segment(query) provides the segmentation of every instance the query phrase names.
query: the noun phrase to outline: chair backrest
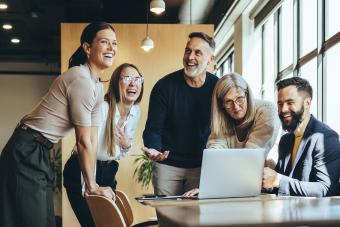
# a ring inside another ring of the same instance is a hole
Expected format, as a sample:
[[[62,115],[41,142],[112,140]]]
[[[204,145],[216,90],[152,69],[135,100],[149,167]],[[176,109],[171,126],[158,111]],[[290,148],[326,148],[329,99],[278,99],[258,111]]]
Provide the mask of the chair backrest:
[[[116,191],[116,204],[119,208],[124,218],[125,222],[127,226],[131,226],[133,222],[133,214],[130,202],[128,197],[124,192],[117,190]]]
[[[107,198],[103,196],[95,195],[89,195],[85,197],[92,216],[95,223],[96,227],[124,227],[131,226],[126,224],[124,217],[121,211],[114,201]]]

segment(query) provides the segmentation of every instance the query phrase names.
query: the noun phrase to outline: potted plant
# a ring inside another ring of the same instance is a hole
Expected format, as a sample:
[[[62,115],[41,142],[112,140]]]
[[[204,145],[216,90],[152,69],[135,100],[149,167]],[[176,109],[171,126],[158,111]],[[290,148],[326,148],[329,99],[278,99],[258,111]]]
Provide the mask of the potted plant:
[[[61,143],[58,143],[51,149],[50,154],[50,160],[52,172],[52,186],[53,194],[54,206],[56,225],[57,227],[61,226],[61,220],[62,210],[61,212],[62,203],[61,199],[62,191],[61,193],[62,187],[62,170],[61,149]]]
[[[153,162],[149,157],[144,154],[139,154],[141,155],[133,155],[136,156],[136,157],[134,161],[134,164],[138,165],[137,166],[135,170],[133,175],[136,181],[140,184],[141,184],[141,187],[145,189],[148,189],[150,185],[152,177],[152,170]]]

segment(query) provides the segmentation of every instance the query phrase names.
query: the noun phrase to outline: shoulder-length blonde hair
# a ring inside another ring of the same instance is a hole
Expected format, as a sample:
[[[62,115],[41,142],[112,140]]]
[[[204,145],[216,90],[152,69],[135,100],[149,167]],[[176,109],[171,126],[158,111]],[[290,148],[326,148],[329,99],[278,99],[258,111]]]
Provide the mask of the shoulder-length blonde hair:
[[[111,77],[109,87],[107,92],[104,97],[104,100],[108,103],[109,107],[106,121],[105,130],[105,142],[108,148],[107,153],[111,156],[115,155],[115,119],[116,107],[117,103],[121,102],[122,100],[120,83],[119,83],[122,71],[126,68],[131,67],[135,69],[142,78],[143,76],[135,65],[128,63],[123,63],[115,69]],[[144,87],[144,82],[141,86],[141,91],[139,96],[136,100],[134,104],[138,104],[142,99]]]
[[[242,77],[242,76],[236,73],[230,73],[220,78],[216,84],[214,89],[212,98],[211,117],[211,133],[210,137],[213,138],[224,136],[231,136],[235,134],[234,125],[235,125],[235,121],[226,111],[224,107],[224,98],[229,91],[233,88],[242,89],[246,95],[247,101],[247,109],[246,114],[240,126],[242,127],[246,127],[252,124],[255,116],[255,103],[253,95],[251,90],[248,84]]]

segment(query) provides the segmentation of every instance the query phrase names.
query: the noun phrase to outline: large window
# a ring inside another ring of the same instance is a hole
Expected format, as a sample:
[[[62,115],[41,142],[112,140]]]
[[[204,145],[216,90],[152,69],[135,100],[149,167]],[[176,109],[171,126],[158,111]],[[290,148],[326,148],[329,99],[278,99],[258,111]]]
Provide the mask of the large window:
[[[314,116],[318,116],[318,99],[317,95],[318,91],[317,70],[318,72],[317,65],[317,46],[318,29],[317,10],[317,0],[301,0],[297,1],[298,7],[299,17],[297,17],[297,22],[299,26],[297,30],[298,32],[297,41],[298,61],[300,65],[296,68],[300,76],[308,80],[312,87],[315,95],[314,95],[312,103],[312,113]],[[304,60],[307,56],[311,56],[310,59]]]
[[[250,86],[253,94],[256,99],[261,99],[265,90],[263,86],[264,81],[263,80],[262,58],[263,53],[262,51],[262,47],[263,43],[261,37],[262,37],[262,33],[263,31],[259,29],[253,33],[253,35],[249,41],[251,45],[250,44],[247,48],[248,52],[247,55],[248,58],[243,68],[243,76]],[[270,33],[270,31],[267,32]]]
[[[325,15],[326,23],[326,39],[330,38],[331,37],[340,31],[340,18],[339,14],[340,6],[340,1],[338,0],[328,0],[324,3],[326,3],[326,7],[325,5],[326,11]]]
[[[280,42],[281,46],[280,50],[280,59],[279,66],[280,70],[283,70],[293,63],[293,9],[293,0],[286,0],[282,5],[280,12],[281,23],[280,30]]]
[[[326,70],[327,78],[325,82],[326,89],[325,90],[325,105],[326,109],[325,118],[326,122],[334,129],[340,132],[340,128],[339,107],[339,100],[337,96],[339,95],[339,86],[340,82],[339,71],[340,44],[339,42],[337,45],[327,51],[326,58],[327,63],[326,66]],[[340,20],[340,18],[337,19]]]
[[[226,74],[234,71],[234,54],[232,51],[231,55],[230,53],[226,60],[223,64],[223,75],[225,75]]]
[[[314,59],[310,61],[306,64],[301,67],[300,72],[300,76],[303,78],[307,79],[310,83],[313,89],[314,96],[312,102],[312,106],[311,111],[314,116],[317,116],[317,110],[318,98],[317,93],[318,89],[317,76],[317,60],[315,57]]]
[[[299,3],[299,16],[300,14],[299,22],[300,26],[298,31],[299,33],[299,37],[300,43],[299,41],[300,52],[299,56],[303,56],[307,54],[316,48],[317,48],[317,0],[300,0]]]
[[[217,68],[215,72],[215,75],[219,78],[228,73],[234,72],[234,54],[233,47],[231,47],[218,62],[217,64]]]
[[[340,53],[340,0],[286,0],[282,2],[276,1],[280,6],[275,5],[271,8],[277,9],[274,13],[267,8],[261,12],[272,12],[270,16],[263,16],[259,17],[267,20],[264,24],[256,22],[262,26],[262,31],[263,53],[262,57],[263,79],[262,84],[264,91],[261,98],[270,99],[275,101],[275,96],[270,91],[270,87],[275,87],[275,81],[292,76],[300,76],[309,80],[313,88],[312,114],[322,120],[326,122],[333,128],[340,132],[340,118],[337,117],[337,102],[336,98],[338,86],[340,83],[338,69]],[[269,1],[267,5],[273,4],[273,1]]]
[[[274,16],[272,15],[267,22],[263,27],[263,58],[264,62],[263,67],[263,82],[262,80],[263,93],[262,98],[268,100],[274,100],[274,93],[275,89],[273,85],[274,85],[275,77],[275,67],[274,69],[275,62],[274,60],[275,58],[273,50],[274,43],[275,39],[274,28],[275,27]]]

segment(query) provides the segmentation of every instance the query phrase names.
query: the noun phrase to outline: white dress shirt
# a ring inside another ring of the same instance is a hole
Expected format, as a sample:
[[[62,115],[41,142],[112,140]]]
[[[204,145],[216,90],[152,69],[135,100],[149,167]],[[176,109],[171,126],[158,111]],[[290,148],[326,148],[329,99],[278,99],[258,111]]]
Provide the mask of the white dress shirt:
[[[105,102],[101,105],[101,116],[103,120],[103,123],[99,125],[98,130],[98,147],[97,160],[103,161],[114,160],[118,160],[122,157],[123,157],[127,156],[128,152],[129,152],[130,148],[126,149],[121,148],[118,143],[117,145],[116,143],[115,150],[116,153],[114,157],[108,155],[108,148],[106,143],[105,142],[105,129],[108,112],[109,107],[107,102],[103,101]],[[126,124],[124,121],[125,127],[125,129],[128,135],[130,142],[130,144],[132,144],[133,136],[136,130],[137,126],[140,116],[140,110],[138,106],[137,105],[133,105],[127,117]],[[118,108],[116,108],[115,119],[114,117],[115,124],[117,124],[119,120],[121,115],[120,114]]]
[[[116,144],[115,151],[115,156],[109,156],[107,149],[107,145],[105,142],[105,129],[106,123],[109,107],[108,103],[105,100],[100,107],[101,123],[98,128],[98,145],[97,160],[103,161],[114,160],[119,160],[121,156],[126,157],[131,147],[131,145],[128,149],[124,149],[119,146],[119,144]],[[126,130],[131,144],[132,144],[134,132],[136,131],[137,126],[140,116],[140,110],[137,105],[133,105],[127,117],[126,123],[124,121],[125,126],[125,130]],[[116,108],[115,118],[114,120],[116,125],[120,118],[120,114],[118,108]],[[82,172],[81,174],[82,193],[84,196],[85,188],[85,184]],[[77,150],[76,145],[72,150]],[[94,173],[96,175],[96,168]]]

